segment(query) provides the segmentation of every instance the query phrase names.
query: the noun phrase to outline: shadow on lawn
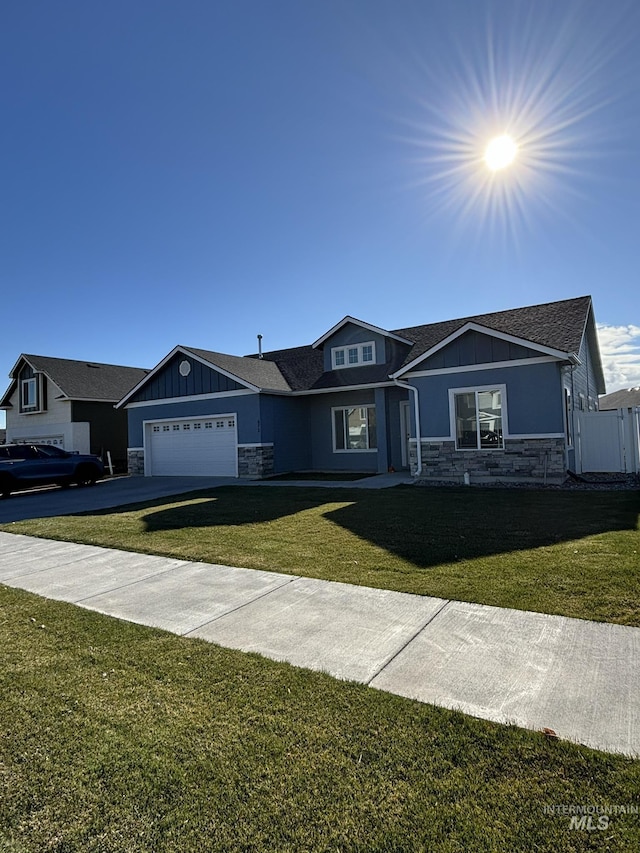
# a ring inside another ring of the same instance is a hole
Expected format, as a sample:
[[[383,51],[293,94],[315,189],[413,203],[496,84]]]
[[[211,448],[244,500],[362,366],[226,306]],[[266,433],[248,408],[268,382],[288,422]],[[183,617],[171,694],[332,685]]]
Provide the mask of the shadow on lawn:
[[[144,519],[148,532],[173,529],[258,524],[294,516],[299,512],[328,505],[324,517],[359,537],[420,567],[547,546],[610,531],[636,530],[640,511],[640,492],[573,492],[450,488],[398,488],[386,491],[336,490],[305,488],[221,488],[197,503],[187,503],[145,514]],[[319,539],[317,546],[322,549],[324,544]]]

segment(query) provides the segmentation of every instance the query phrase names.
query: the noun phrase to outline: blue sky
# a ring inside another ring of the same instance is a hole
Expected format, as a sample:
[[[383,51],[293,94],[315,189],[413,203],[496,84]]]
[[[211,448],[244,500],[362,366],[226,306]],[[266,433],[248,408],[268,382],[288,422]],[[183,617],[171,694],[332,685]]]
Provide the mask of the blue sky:
[[[348,313],[389,329],[591,293],[607,362],[608,390],[640,383],[640,290],[638,280],[640,208],[640,4],[626,0],[551,0],[488,2],[480,0],[120,0],[26,0],[3,4],[0,34],[0,284],[4,302],[0,366],[7,375],[21,352],[151,367],[178,343],[239,354],[255,351],[258,332],[267,350],[310,343]],[[481,157],[490,137],[509,131],[520,147],[515,163],[508,171],[489,173]]]

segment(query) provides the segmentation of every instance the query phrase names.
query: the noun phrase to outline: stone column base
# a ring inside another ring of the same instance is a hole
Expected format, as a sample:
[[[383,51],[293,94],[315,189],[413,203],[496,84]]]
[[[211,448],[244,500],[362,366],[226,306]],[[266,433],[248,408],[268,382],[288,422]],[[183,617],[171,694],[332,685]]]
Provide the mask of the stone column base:
[[[144,449],[130,448],[127,451],[128,473],[132,476],[144,476]]]
[[[248,479],[260,479],[269,476],[274,473],[274,451],[273,444],[258,444],[254,445],[238,445],[238,477]]]

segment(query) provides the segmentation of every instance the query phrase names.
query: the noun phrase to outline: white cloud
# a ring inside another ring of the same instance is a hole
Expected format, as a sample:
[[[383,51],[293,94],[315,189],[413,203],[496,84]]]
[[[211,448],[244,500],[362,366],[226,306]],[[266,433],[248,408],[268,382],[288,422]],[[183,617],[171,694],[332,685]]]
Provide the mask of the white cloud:
[[[619,326],[597,324],[599,343],[607,391],[609,393],[617,390],[640,386],[640,326],[631,324]]]

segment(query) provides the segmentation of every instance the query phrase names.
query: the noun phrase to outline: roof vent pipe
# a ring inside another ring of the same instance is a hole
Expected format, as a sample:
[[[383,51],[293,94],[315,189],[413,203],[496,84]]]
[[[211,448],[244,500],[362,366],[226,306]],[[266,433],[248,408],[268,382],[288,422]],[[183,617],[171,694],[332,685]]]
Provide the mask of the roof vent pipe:
[[[258,343],[258,358],[261,359],[263,358],[262,351],[262,335],[258,333],[257,337]]]

